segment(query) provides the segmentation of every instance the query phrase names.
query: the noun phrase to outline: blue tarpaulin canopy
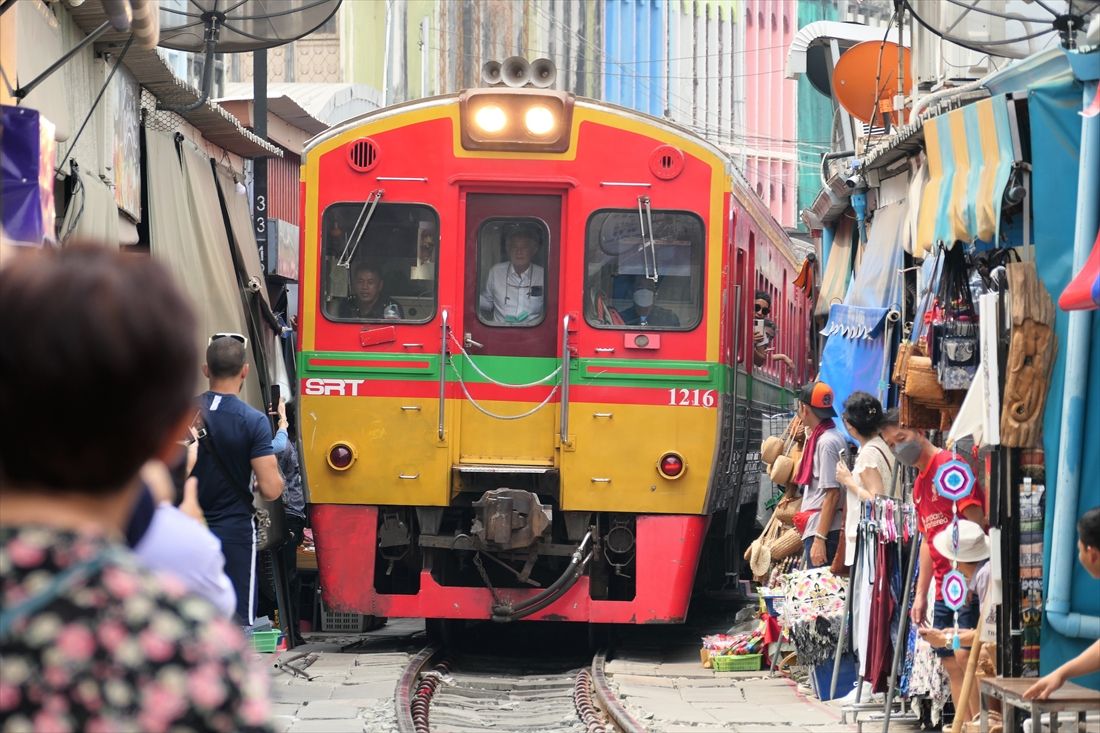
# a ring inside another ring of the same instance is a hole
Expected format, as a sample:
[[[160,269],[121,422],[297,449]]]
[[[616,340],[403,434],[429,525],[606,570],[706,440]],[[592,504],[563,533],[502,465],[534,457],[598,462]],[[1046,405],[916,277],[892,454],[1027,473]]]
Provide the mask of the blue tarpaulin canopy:
[[[830,385],[834,393],[834,403],[839,414],[841,405],[854,391],[866,391],[882,399],[886,395],[883,367],[887,352],[885,335],[889,309],[835,304],[830,309],[829,320],[821,333],[828,338],[821,357],[821,368],[819,379]],[[837,420],[837,427],[844,431],[842,421]]]

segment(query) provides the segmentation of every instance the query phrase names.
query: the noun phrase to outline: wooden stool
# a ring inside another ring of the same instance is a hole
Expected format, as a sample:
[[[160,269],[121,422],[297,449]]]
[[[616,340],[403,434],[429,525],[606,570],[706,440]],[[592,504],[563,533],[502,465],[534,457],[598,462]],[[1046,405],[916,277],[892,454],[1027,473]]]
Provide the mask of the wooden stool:
[[[1033,679],[995,677],[980,679],[981,719],[981,733],[989,733],[988,715],[990,699],[1001,700],[1004,733],[1017,733],[1016,708],[1030,712],[1034,733],[1040,733],[1041,717],[1042,713],[1051,713],[1050,724],[1050,733],[1059,733],[1058,712],[1073,712],[1077,714],[1077,730],[1085,730],[1085,714],[1100,709],[1100,693],[1069,682],[1053,693],[1045,700],[1024,700],[1022,694],[1037,680]]]

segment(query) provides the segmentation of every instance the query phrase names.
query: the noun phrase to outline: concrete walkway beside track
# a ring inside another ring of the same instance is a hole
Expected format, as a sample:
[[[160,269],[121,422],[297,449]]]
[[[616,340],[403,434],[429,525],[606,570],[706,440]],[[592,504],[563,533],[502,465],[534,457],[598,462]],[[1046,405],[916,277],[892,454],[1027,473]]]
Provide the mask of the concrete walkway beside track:
[[[624,632],[606,669],[608,678],[629,711],[651,731],[665,733],[706,733],[712,731],[745,733],[854,733],[857,726],[841,723],[839,706],[818,701],[787,678],[769,676],[767,672],[717,672],[701,667],[698,654],[699,633],[696,627],[640,627]],[[306,645],[290,653],[261,656],[271,672],[275,730],[281,733],[395,733],[394,690],[404,666],[425,644],[422,621],[393,619],[382,629],[361,635],[311,634]],[[311,653],[304,671],[311,679],[307,680],[276,668],[275,663],[303,652]],[[890,728],[905,733],[915,730],[904,723]],[[554,631],[537,623],[532,630]],[[486,730],[501,731],[487,720]]]

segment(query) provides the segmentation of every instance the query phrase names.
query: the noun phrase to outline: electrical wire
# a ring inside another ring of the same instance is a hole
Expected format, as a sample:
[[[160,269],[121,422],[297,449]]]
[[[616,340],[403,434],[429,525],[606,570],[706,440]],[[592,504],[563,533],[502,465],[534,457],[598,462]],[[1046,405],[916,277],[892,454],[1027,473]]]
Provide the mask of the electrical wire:
[[[134,36],[132,33],[124,45],[117,60],[100,89],[71,143],[63,156],[54,172],[55,178],[61,170],[69,156],[73,151],[81,136],[114,76],[124,59],[134,40]]]
[[[979,54],[983,54],[1012,57],[1011,54],[997,53],[989,50],[986,46],[1003,46],[1029,40],[1054,32],[1053,26],[1049,29],[1019,37],[985,42],[975,45],[971,42],[946,33],[932,26],[917,13],[911,0],[901,0],[912,16],[921,25],[939,38]]]
[[[894,22],[897,17],[896,11],[891,17],[890,21],[886,25],[886,31],[880,43],[877,60],[877,66],[874,87],[876,95],[873,104],[868,125],[873,128],[874,120],[879,110],[881,95],[885,88],[880,86],[882,64],[885,46]],[[898,53],[901,54],[900,47]]]

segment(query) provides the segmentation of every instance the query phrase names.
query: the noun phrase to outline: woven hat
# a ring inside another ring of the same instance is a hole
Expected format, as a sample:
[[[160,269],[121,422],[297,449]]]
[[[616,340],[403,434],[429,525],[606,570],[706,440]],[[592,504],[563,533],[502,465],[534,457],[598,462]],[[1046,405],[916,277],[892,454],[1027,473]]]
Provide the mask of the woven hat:
[[[761,449],[761,461],[767,465],[771,465],[777,457],[783,453],[784,447],[784,443],[783,439],[777,436],[769,436],[762,442]]]
[[[795,474],[795,465],[792,459],[784,454],[776,458],[772,464],[769,472],[769,476],[773,482],[779,485],[784,485],[788,483]]]
[[[933,545],[938,552],[948,560],[960,562],[977,562],[990,558],[990,546],[989,539],[982,527],[972,521],[959,519],[958,524],[958,544],[957,553],[954,545],[952,525],[947,525],[933,537]]]

